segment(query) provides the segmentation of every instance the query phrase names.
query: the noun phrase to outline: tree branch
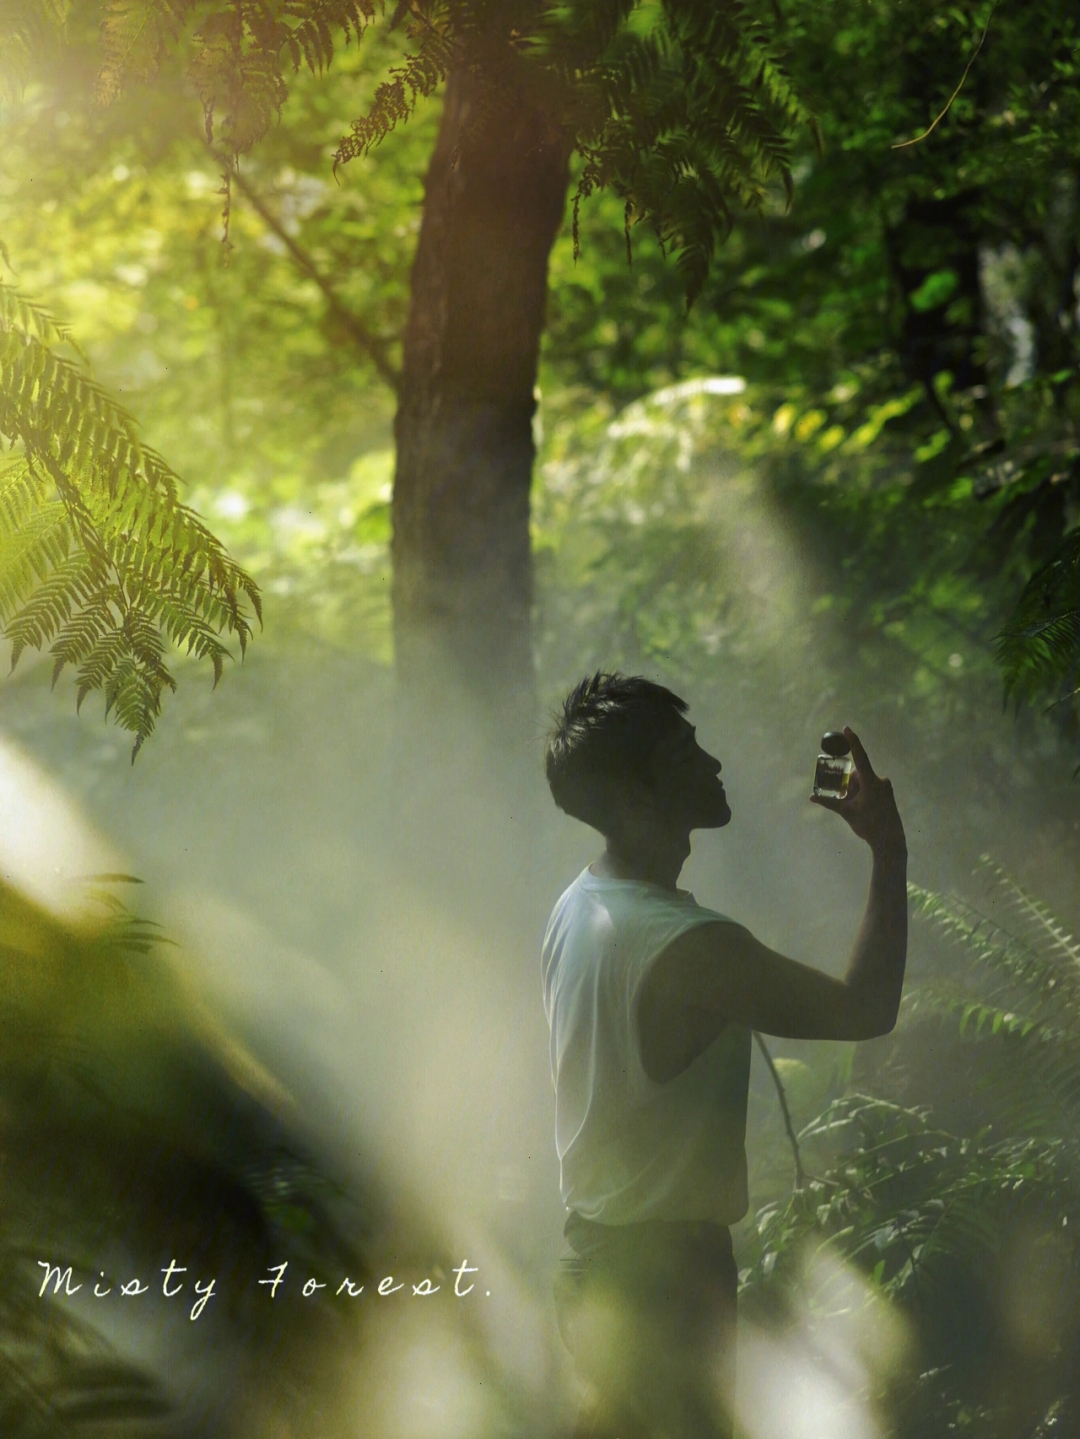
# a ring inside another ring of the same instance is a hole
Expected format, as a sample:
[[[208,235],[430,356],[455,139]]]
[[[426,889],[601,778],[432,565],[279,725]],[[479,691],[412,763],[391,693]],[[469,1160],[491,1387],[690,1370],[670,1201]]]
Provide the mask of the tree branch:
[[[894,150],[909,147],[922,142],[932,133],[948,113],[963,88],[969,73],[985,42],[998,1],[994,0],[981,37],[963,72],[960,80],[945,106],[922,134],[905,141],[895,143],[890,147]]]
[[[315,283],[325,297],[331,314],[375,367],[381,379],[397,394],[401,383],[400,373],[388,359],[386,342],[372,333],[357,315],[345,307],[330,283],[318,268],[313,259],[288,232],[257,191],[236,166],[231,172],[232,181],[266,225],[285,246],[292,259]],[[217,162],[224,165],[223,158],[215,154]]]

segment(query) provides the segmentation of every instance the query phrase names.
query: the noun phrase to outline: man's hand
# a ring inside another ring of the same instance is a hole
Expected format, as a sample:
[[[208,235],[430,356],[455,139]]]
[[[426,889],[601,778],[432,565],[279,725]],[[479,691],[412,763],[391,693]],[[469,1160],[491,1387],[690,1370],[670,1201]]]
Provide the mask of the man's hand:
[[[906,839],[889,780],[875,774],[865,750],[857,735],[849,727],[845,727],[844,733],[850,744],[855,767],[846,796],[842,798],[814,795],[811,801],[842,816],[856,835],[867,843],[876,855],[906,852]]]
[[[641,1051],[647,1074],[659,1083],[666,1082],[702,1052],[729,1020],[779,1037],[860,1040],[889,1033],[896,1021],[905,968],[907,927],[906,844],[890,781],[876,775],[857,735],[845,728],[856,767],[845,798],[815,797],[815,802],[838,813],[872,849],[873,861],[867,907],[843,981],[766,948],[741,926],[726,920],[695,926],[672,941],[653,963],[642,985],[638,1013]]]

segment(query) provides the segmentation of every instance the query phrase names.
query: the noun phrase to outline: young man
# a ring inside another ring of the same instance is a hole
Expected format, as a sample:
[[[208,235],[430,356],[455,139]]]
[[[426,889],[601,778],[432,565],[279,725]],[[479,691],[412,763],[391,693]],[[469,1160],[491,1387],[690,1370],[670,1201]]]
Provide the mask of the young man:
[[[734,921],[702,907],[676,885],[695,828],[721,828],[732,820],[717,761],[698,745],[683,699],[642,678],[600,673],[575,687],[547,744],[546,773],[557,806],[601,831],[607,847],[557,901],[544,939],[542,969],[556,1107],[556,1132],[569,1252],[555,1279],[559,1328],[594,1396],[579,1422],[579,1433],[621,1439],[707,1439],[729,1434],[737,1277],[728,1227],[744,1215],[748,1202],[744,1144],[752,1030],[790,1038],[863,1039],[889,1032],[897,1019],[906,955],[906,841],[889,780],[877,777],[856,734],[846,729],[856,767],[844,799],[814,799],[840,815],[871,850],[873,865],[866,911],[844,980],[835,979],[770,950]]]

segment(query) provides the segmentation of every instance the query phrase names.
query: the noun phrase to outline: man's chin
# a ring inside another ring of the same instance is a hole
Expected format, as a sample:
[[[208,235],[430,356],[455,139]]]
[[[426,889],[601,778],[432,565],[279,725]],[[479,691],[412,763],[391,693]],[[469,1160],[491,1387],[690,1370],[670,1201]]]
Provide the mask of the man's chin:
[[[732,812],[726,800],[722,799],[711,811],[708,818],[700,824],[700,828],[721,828],[729,824],[732,818]]]

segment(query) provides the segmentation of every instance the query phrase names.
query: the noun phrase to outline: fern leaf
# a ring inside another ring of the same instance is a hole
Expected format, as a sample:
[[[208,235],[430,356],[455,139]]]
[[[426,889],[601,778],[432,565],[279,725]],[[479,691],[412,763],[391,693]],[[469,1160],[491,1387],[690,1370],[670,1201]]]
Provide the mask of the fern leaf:
[[[449,33],[434,27],[423,29],[421,44],[416,52],[390,71],[390,78],[378,85],[368,112],[352,122],[351,133],[340,141],[334,156],[334,169],[365,155],[396,127],[408,119],[420,99],[431,94],[448,75],[454,56],[453,42]]]
[[[114,100],[129,80],[146,80],[152,77],[158,68],[165,43],[178,39],[178,23],[186,6],[182,3],[173,4],[168,0],[107,0],[100,28],[103,60],[98,79],[98,95],[103,104]]]
[[[71,344],[65,328],[9,286],[0,285],[0,435],[18,451],[0,467],[0,627],[12,642],[12,665],[27,647],[51,649],[54,684],[68,664],[76,667],[76,708],[95,690],[103,690],[107,713],[135,736],[133,759],[160,715],[163,691],[176,688],[166,660],[166,646],[176,644],[211,664],[216,686],[230,653],[220,634],[234,633],[243,654],[252,632],[251,614],[261,621],[259,589],[195,515],[177,500],[178,479],[161,456],[140,442],[132,416],[55,346]],[[141,43],[132,28],[141,16],[149,25],[161,6],[112,5],[115,45]]]
[[[1006,696],[1019,700],[1058,697],[1062,690],[1075,690],[1077,669],[1080,664],[1080,532],[1074,529],[1066,536],[1054,557],[1034,573],[1022,592],[1010,621],[997,639],[996,658],[1003,675]]]
[[[997,890],[1004,895],[1010,908],[1027,928],[1032,942],[1043,946],[1046,952],[1060,962],[1066,963],[1080,971],[1080,943],[1068,932],[1045,903],[1037,900],[1026,891],[1000,866],[985,855],[980,860],[980,869],[990,875]]]

